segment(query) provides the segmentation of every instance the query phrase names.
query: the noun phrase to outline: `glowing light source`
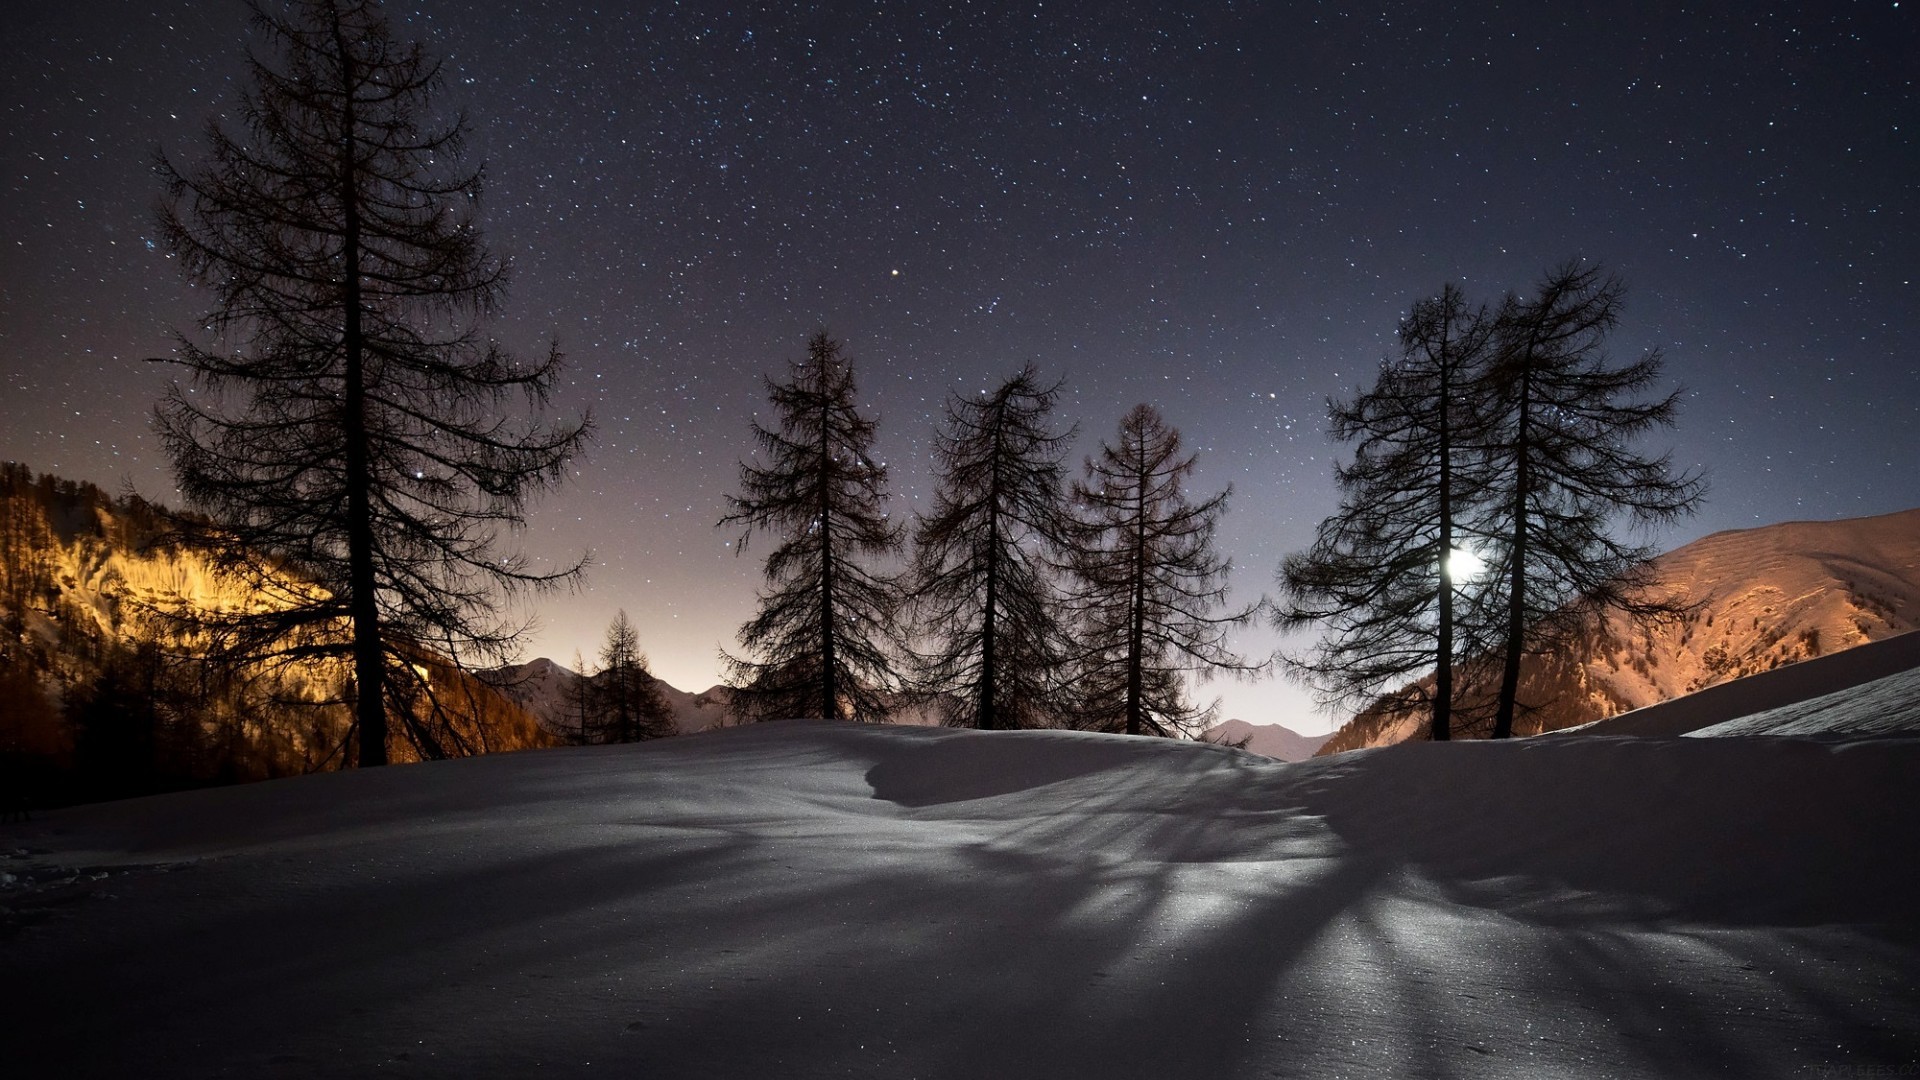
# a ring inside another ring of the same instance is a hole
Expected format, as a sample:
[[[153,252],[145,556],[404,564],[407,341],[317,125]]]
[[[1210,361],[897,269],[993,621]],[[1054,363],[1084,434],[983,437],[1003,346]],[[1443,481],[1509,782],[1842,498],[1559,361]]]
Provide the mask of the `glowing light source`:
[[[1476,577],[1486,569],[1487,564],[1481,557],[1471,550],[1454,548],[1447,559],[1447,569],[1452,580],[1456,582],[1470,580]]]

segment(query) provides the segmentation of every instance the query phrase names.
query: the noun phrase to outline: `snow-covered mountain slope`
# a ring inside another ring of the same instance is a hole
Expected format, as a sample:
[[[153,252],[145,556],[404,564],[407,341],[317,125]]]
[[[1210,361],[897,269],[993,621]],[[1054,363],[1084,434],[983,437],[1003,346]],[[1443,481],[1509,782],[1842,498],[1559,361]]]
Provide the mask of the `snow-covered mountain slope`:
[[[1920,669],[1920,633],[1909,633],[1726,683],[1568,731],[1576,734],[1673,736],[1694,733],[1714,726],[1828,696],[1848,700],[1880,697],[1865,690],[1868,683]],[[1905,715],[1905,710],[1894,709],[1892,716]]]
[[[1519,699],[1538,708],[1516,722],[1520,735],[1576,726],[1920,628],[1920,509],[1882,516],[1826,522],[1798,522],[1714,534],[1662,555],[1654,566],[1662,589],[1697,608],[1694,614],[1669,626],[1635,627],[1619,615],[1595,621],[1568,649],[1524,661]],[[1370,712],[1356,717],[1336,733],[1322,753],[1424,738],[1425,716]]]
[[[1281,724],[1273,723],[1256,725],[1242,720],[1232,719],[1208,728],[1200,737],[1205,742],[1234,747],[1281,761],[1301,761],[1313,756],[1331,735],[1309,736],[1303,735]]]
[[[1763,735],[1775,736],[1842,735],[1855,737],[1897,734],[1920,734],[1920,667],[1916,667],[1839,692],[1831,693],[1695,729],[1685,734],[1696,737]]]
[[[482,676],[504,695],[535,716],[546,731],[565,737],[577,726],[576,706],[572,704],[575,685],[581,675],[545,657],[489,671]],[[723,725],[728,721],[726,688],[717,686],[700,693],[683,691],[660,679],[659,685],[672,711],[676,728],[680,733],[692,733]]]
[[[551,750],[301,778],[60,811],[29,824],[0,825],[7,997],[0,1038],[12,1076],[302,1076],[1094,1077],[1605,1077],[1881,1075],[1920,1060],[1920,871],[1910,851],[1920,827],[1920,740],[1573,738],[1411,745],[1287,765],[1205,745],[1066,732],[997,733],[789,721],[627,746]]]

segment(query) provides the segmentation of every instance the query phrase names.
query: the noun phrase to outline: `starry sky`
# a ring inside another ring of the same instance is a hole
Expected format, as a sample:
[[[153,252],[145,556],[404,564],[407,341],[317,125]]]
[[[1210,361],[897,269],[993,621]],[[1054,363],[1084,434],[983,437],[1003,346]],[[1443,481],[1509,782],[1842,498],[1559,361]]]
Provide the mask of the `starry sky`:
[[[591,656],[617,608],[632,614],[657,673],[688,690],[717,680],[716,651],[752,613],[760,564],[715,527],[755,416],[771,421],[762,386],[823,326],[848,345],[893,475],[896,514],[929,497],[928,438],[946,394],[985,389],[1029,361],[1066,383],[1063,418],[1080,425],[1082,458],[1136,401],[1156,404],[1199,453],[1198,494],[1234,487],[1219,539],[1243,601],[1271,589],[1274,569],[1336,505],[1323,403],[1369,379],[1410,302],[1452,280],[1490,301],[1573,255],[1604,262],[1631,286],[1616,354],[1659,348],[1686,397],[1679,428],[1650,445],[1712,474],[1710,503],[1658,541],[1672,546],[1720,529],[1920,507],[1920,95],[1915,3],[1545,5],[1491,2],[1387,4],[1075,2],[649,3],[391,1],[395,25],[446,61],[445,108],[466,110],[489,183],[480,221],[515,279],[495,336],[531,356],[556,339],[570,363],[559,409],[594,412],[599,437],[568,488],[536,505],[519,544],[540,560],[591,549],[595,565],[579,591],[542,599],[527,656]],[[152,226],[155,150],[189,162],[204,154],[203,124],[237,104],[248,33],[238,0],[68,0],[10,11],[0,75],[0,458],[177,502],[147,417],[173,372],[150,363],[200,311]],[[1318,732],[1335,724],[1285,681],[1214,682],[1226,715]],[[1280,639],[1252,629],[1237,644],[1262,656]]]

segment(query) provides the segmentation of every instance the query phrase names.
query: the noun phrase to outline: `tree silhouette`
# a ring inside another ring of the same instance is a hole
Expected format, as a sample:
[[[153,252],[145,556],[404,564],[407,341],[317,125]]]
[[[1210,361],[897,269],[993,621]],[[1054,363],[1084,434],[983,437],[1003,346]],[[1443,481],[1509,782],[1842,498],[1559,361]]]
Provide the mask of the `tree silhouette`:
[[[254,5],[254,21],[276,60],[253,59],[240,132],[209,125],[210,160],[185,171],[162,159],[169,195],[159,214],[163,235],[191,278],[213,296],[206,345],[180,334],[175,359],[189,373],[156,410],[159,433],[185,496],[220,522],[206,538],[224,569],[252,585],[261,603],[207,622],[219,657],[285,663],[338,659],[350,662],[358,765],[387,762],[389,716],[424,758],[464,752],[468,741],[439,715],[416,658],[428,646],[462,664],[506,659],[523,629],[498,613],[500,591],[551,585],[578,572],[579,565],[542,573],[495,548],[499,529],[520,525],[530,496],[559,482],[586,435],[585,423],[550,426],[513,418],[515,398],[531,414],[545,407],[561,368],[558,353],[524,366],[481,337],[476,325],[499,304],[507,274],[485,251],[474,218],[480,173],[454,170],[464,143],[464,122],[429,126],[440,71],[419,45],[399,41],[372,0],[296,0],[284,16]]]
[[[1259,604],[1219,616],[1213,613],[1225,601],[1230,563],[1215,551],[1213,537],[1230,489],[1196,504],[1183,491],[1197,458],[1182,454],[1181,437],[1150,405],[1137,405],[1120,422],[1117,441],[1086,462],[1086,478],[1073,486],[1077,511],[1070,562],[1076,579],[1071,601],[1079,650],[1074,663],[1082,726],[1172,737],[1193,732],[1210,717],[1212,709],[1196,709],[1187,703],[1185,679],[1191,673],[1253,670],[1225,646],[1227,630],[1252,618]]]
[[[1657,549],[1618,538],[1609,528],[1621,516],[1640,527],[1667,523],[1696,510],[1706,486],[1700,472],[1674,473],[1670,456],[1644,457],[1631,446],[1640,435],[1673,424],[1680,391],[1652,400],[1639,399],[1661,378],[1662,359],[1656,350],[1625,366],[1611,366],[1604,338],[1617,324],[1625,293],[1624,283],[1595,266],[1569,262],[1545,274],[1531,299],[1509,298],[1500,309],[1498,351],[1489,376],[1497,424],[1490,448],[1495,516],[1488,531],[1500,538],[1499,579],[1505,590],[1502,665],[1492,735],[1503,739],[1513,733],[1521,658],[1525,653],[1545,651],[1564,641],[1588,612],[1615,608],[1638,620],[1678,616],[1686,607],[1649,589],[1649,564]]]
[[[592,696],[604,741],[624,743],[667,736],[676,733],[672,710],[657,679],[649,672],[646,658],[639,648],[637,632],[623,609],[609,626],[600,655],[601,669],[594,679]]]
[[[1062,462],[1070,433],[1055,433],[1050,422],[1060,385],[1043,386],[1030,365],[991,392],[972,399],[955,395],[948,403],[944,428],[936,433],[937,484],[932,511],[919,521],[915,537],[913,602],[918,624],[934,649],[919,660],[918,686],[938,703],[947,723],[987,729],[1043,727],[1064,713],[1060,674],[1065,651],[1052,561],[1062,550],[1067,523]]]
[[[729,510],[719,525],[743,527],[738,550],[744,551],[755,531],[772,532],[778,544],[766,559],[759,613],[739,630],[746,657],[722,653],[734,691],[732,708],[741,718],[751,720],[803,717],[885,721],[888,712],[881,694],[900,685],[892,654],[897,645],[894,619],[899,602],[897,581],[872,566],[871,561],[900,553],[903,533],[885,514],[887,469],[870,456],[877,425],[859,414],[852,367],[824,331],[809,339],[806,358],[792,363],[786,382],[767,381],[778,419],[777,431],[754,423],[752,432],[767,464],[741,464],[741,493],[728,499]]]
[[[573,671],[575,677],[562,683],[561,693],[568,727],[566,738],[572,745],[588,745],[595,741],[598,724],[595,712],[592,678],[579,651],[576,648],[573,659]]]
[[[1449,739],[1455,706],[1454,671],[1457,657],[1476,655],[1486,644],[1485,635],[1459,635],[1455,551],[1470,535],[1487,490],[1485,441],[1487,376],[1495,322],[1485,307],[1471,307],[1458,287],[1448,283],[1438,295],[1418,301],[1399,328],[1400,357],[1382,367],[1371,389],[1329,404],[1332,437],[1354,445],[1354,459],[1334,472],[1342,494],[1340,510],[1320,523],[1311,549],[1285,558],[1279,575],[1284,597],[1275,619],[1282,628],[1322,625],[1326,632],[1307,655],[1282,658],[1294,674],[1315,688],[1324,704],[1364,708],[1380,693],[1402,686],[1414,699],[1426,694],[1431,739]],[[1414,678],[1431,669],[1434,674],[1432,692]]]

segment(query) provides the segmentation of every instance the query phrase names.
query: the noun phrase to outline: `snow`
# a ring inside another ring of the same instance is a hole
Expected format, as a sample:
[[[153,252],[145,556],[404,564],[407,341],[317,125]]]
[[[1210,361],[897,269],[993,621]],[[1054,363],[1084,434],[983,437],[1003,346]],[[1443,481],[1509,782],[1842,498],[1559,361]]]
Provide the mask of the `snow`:
[[[1858,688],[1920,667],[1920,633],[1909,633],[1753,675],[1563,732],[1615,735],[1752,734],[1815,734],[1826,730],[1860,733],[1896,731],[1920,732],[1920,723],[1913,722],[1913,700],[1901,700],[1897,691],[1861,696]],[[1795,724],[1791,729],[1771,730],[1774,721],[1757,719],[1759,715],[1819,698],[1832,698],[1824,705],[1810,706],[1821,719]],[[1752,717],[1756,719],[1720,730],[1721,726]],[[1865,710],[1844,708],[1856,700]],[[1861,714],[1843,720],[1842,712]]]
[[[1015,1077],[1744,1076],[1868,1075],[1920,1065],[1920,872],[1910,855],[1920,820],[1920,738],[1572,738],[1399,746],[1286,765],[1222,747],[1072,732],[986,733],[791,721],[625,746],[554,750],[319,776],[65,810],[0,829],[5,872],[0,948],[9,990],[0,1030],[9,1076],[408,1076]]]
[[[1920,733],[1920,667],[1874,680],[1851,690],[1832,693],[1696,729],[1686,734],[1696,737],[1748,735],[1796,736],[1801,735],[1872,735]]]

